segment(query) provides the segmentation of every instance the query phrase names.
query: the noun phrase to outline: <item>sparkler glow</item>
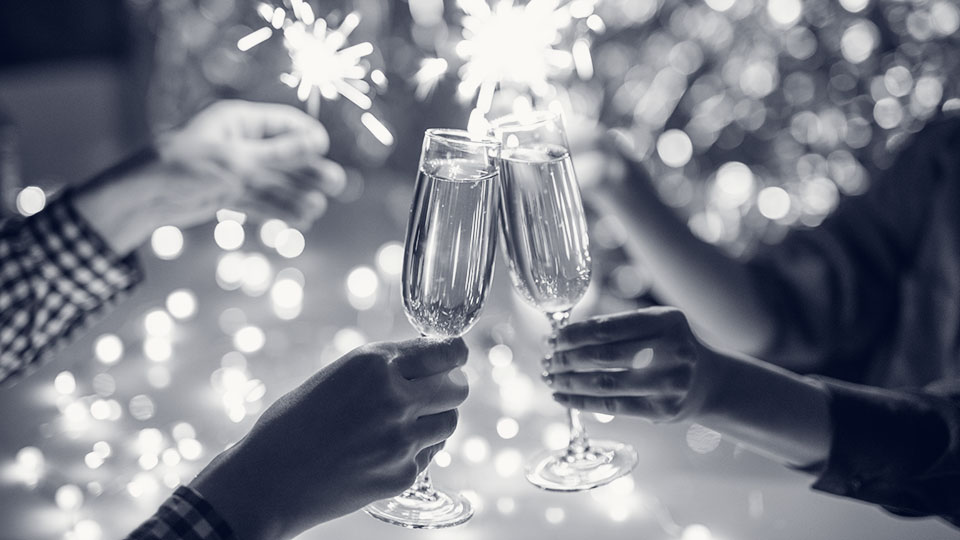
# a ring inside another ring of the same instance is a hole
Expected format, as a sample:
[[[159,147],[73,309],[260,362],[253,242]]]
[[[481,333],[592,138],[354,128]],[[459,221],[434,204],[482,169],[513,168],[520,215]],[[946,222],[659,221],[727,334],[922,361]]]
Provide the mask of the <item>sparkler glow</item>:
[[[499,0],[491,6],[486,0],[458,0],[457,4],[464,14],[460,21],[462,39],[454,45],[457,56],[463,61],[458,70],[460,80],[457,92],[461,99],[468,100],[476,96],[476,104],[471,118],[481,118],[490,112],[498,88],[509,87],[539,98],[548,98],[558,93],[554,81],[569,76],[575,71],[581,78],[590,79],[593,73],[592,60],[589,53],[589,42],[584,38],[569,40],[575,22],[599,19],[595,13],[596,0],[531,0],[523,4],[510,0]],[[417,84],[416,95],[422,99],[427,97],[449,67],[444,59],[430,58],[424,60],[414,79]],[[594,31],[603,26],[596,21],[584,26]]]
[[[327,20],[316,16],[310,4],[303,0],[285,0],[286,9],[261,2],[256,11],[267,24],[238,40],[237,46],[240,51],[247,51],[268,40],[276,33],[283,35],[283,43],[291,59],[291,70],[280,75],[281,82],[297,90],[297,99],[307,103],[307,112],[316,117],[319,113],[321,98],[335,100],[342,96],[364,111],[372,108],[371,85],[365,80],[370,70],[361,60],[375,51],[370,41],[347,46],[347,39],[360,23],[360,16],[356,11],[346,15],[338,28],[332,29]],[[365,112],[363,123],[385,146],[393,143],[388,129],[373,113]],[[378,70],[371,74],[378,86],[385,86],[385,76]]]

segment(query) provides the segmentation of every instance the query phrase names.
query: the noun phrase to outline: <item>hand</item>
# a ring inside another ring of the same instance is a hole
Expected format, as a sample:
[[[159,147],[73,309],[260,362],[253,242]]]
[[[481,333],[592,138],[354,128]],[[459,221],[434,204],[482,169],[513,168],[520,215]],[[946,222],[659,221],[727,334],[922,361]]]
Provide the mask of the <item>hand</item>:
[[[556,340],[556,352],[544,362],[544,379],[554,392],[554,399],[565,406],[600,413],[639,416],[655,421],[674,421],[694,414],[701,401],[693,385],[698,364],[706,358],[703,347],[692,333],[684,315],[674,308],[655,307],[571,324],[560,330]]]
[[[161,137],[157,144],[158,152],[168,174],[166,203],[173,223],[186,226],[209,220],[218,208],[229,208],[250,213],[256,218],[279,218],[297,226],[306,227],[318,216],[323,203],[320,187],[327,181],[343,181],[345,173],[339,165],[322,157],[329,149],[329,136],[321,124],[301,110],[285,105],[232,100],[219,102],[202,111],[184,126]]]
[[[245,540],[268,538],[290,538],[319,523],[350,513],[373,501],[398,494],[410,486],[455,429],[457,422],[456,408],[468,396],[466,381],[458,382],[453,370],[465,363],[468,351],[460,338],[444,340],[418,339],[397,343],[378,343],[360,347],[328,366],[270,406],[243,440],[216,458],[192,484]]]
[[[339,165],[322,157],[329,147],[329,137],[321,124],[303,112],[286,105],[237,101],[222,101],[208,107],[181,128],[163,135],[155,142],[157,158],[145,163],[123,163],[81,187],[75,198],[76,208],[119,254],[125,254],[146,240],[156,227],[167,224],[188,227],[211,220],[218,209],[227,208],[246,212],[255,219],[278,218],[305,229],[321,214],[325,201],[320,190],[325,183],[343,184],[346,174]]]

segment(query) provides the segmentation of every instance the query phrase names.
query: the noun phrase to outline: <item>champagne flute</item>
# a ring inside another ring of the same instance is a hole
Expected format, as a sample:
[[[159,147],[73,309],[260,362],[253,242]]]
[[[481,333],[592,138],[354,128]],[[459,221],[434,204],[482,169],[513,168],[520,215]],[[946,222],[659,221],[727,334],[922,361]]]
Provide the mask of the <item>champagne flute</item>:
[[[459,130],[428,129],[424,139],[415,191],[406,234],[402,284],[404,310],[412,325],[424,336],[449,337],[462,335],[475,323],[483,307],[492,278],[496,245],[496,217],[499,200],[499,141]],[[394,498],[378,501],[366,507],[368,513],[386,522],[410,528],[438,528],[460,525],[474,514],[470,502],[460,495],[436,490],[432,485],[428,472],[424,469],[411,488]]]
[[[558,114],[544,111],[504,117],[494,122],[492,131],[502,144],[500,169],[501,187],[500,219],[503,245],[514,288],[526,302],[546,314],[551,324],[553,339],[569,319],[570,311],[586,292],[591,279],[591,261],[585,216],[561,118]],[[567,410],[570,433],[569,445],[563,450],[542,452],[526,465],[526,478],[541,489],[556,491],[580,491],[603,485],[630,472],[638,462],[637,454],[631,446],[619,442],[589,440],[577,409]]]

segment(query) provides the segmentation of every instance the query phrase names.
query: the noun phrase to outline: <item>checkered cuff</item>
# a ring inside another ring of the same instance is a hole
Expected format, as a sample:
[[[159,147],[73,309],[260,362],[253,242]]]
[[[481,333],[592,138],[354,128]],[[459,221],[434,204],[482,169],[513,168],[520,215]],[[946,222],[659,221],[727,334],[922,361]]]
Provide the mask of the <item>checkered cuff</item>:
[[[65,342],[78,330],[88,325],[103,308],[116,302],[142,280],[142,273],[134,254],[121,259],[74,209],[69,192],[39,213],[24,220],[3,222],[0,228],[0,381],[21,376],[30,371],[61,344]]]
[[[180,486],[161,506],[155,514],[130,534],[125,540],[238,540],[231,528],[216,512],[213,508],[198,492],[187,486]]]

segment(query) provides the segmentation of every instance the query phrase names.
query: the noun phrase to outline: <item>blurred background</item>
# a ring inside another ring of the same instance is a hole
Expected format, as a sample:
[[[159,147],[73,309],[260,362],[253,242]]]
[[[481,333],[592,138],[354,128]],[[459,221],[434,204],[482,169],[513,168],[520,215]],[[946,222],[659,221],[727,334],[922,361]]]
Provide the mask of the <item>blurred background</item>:
[[[132,298],[31,376],[0,392],[0,538],[95,540],[121,537],[154,511],[171,490],[247,431],[263,408],[321,366],[365,341],[413,337],[400,306],[398,281],[403,235],[424,128],[473,126],[506,111],[548,107],[564,111],[583,190],[596,189],[604,170],[596,150],[613,129],[651,172],[660,194],[702,238],[743,255],[762,242],[776,242],[792,227],[816,227],[844,196],[862,194],[874,172],[887,166],[899,143],[936,116],[960,108],[960,8],[954,0],[670,0],[398,1],[104,0],[92,2],[5,1],[0,18],[0,189],[5,213],[31,215],[66,185],[81,181],[179,124],[219,97],[292,103],[319,117],[332,136],[331,155],[349,170],[346,184],[327,186],[327,212],[310,231],[298,231],[276,221],[255,225],[230,212],[195,230],[162,227],[140,253],[148,279]],[[521,460],[541,447],[565,444],[564,416],[538,381],[539,338],[547,332],[542,316],[521,304],[500,271],[484,315],[469,336],[471,396],[463,410],[460,429],[436,460],[436,482],[465,492],[480,510],[467,526],[438,532],[401,531],[359,513],[309,531],[303,537],[374,538],[583,537],[706,540],[785,538],[951,538],[955,532],[933,520],[902,520],[861,504],[810,492],[810,478],[763,460],[700,425],[652,426],[636,420],[590,417],[591,433],[632,442],[642,461],[632,476],[586,494],[541,493],[523,481]],[[575,318],[655,303],[645,270],[622,254],[623,228],[613,217],[591,213],[594,281]]]

